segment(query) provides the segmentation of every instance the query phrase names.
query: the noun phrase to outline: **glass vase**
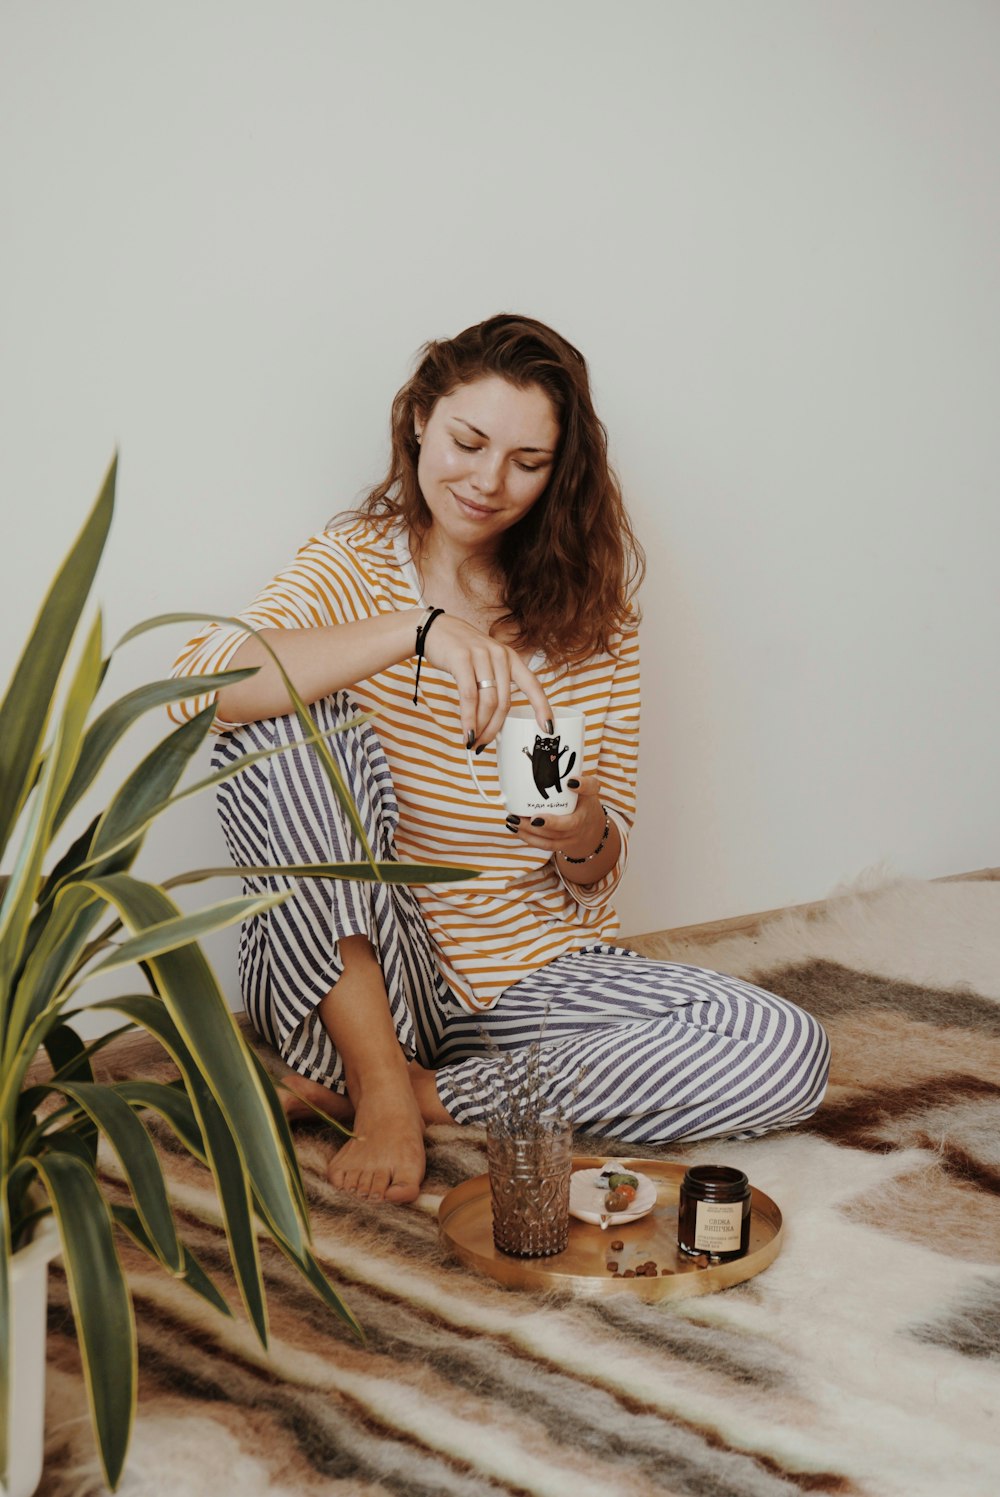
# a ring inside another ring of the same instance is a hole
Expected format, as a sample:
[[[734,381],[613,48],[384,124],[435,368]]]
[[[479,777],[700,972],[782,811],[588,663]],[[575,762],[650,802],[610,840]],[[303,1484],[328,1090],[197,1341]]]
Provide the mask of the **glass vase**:
[[[572,1166],[572,1128],[568,1122],[545,1127],[528,1136],[519,1137],[488,1126],[487,1147],[494,1244],[499,1251],[515,1257],[545,1257],[562,1252],[567,1246],[569,1227],[569,1189]]]

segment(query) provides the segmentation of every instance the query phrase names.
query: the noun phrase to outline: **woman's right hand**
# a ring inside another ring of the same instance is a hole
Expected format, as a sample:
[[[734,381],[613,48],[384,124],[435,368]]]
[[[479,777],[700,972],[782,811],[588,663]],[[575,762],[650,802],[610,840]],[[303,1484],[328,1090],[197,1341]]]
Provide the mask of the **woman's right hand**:
[[[464,746],[468,748],[488,744],[499,733],[511,705],[512,683],[522,690],[533,708],[541,732],[553,733],[553,713],[538,678],[515,651],[456,616],[445,613],[436,618],[426,634],[424,654],[430,664],[451,674],[459,688],[459,704]],[[484,680],[494,684],[480,687]]]

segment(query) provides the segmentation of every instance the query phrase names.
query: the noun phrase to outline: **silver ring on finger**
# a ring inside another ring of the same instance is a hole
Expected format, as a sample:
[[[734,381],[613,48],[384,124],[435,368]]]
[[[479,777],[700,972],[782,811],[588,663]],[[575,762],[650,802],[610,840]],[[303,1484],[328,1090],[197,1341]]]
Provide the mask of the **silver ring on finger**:
[[[497,684],[495,679],[485,678],[483,679],[477,679],[476,683],[479,690],[495,689]]]

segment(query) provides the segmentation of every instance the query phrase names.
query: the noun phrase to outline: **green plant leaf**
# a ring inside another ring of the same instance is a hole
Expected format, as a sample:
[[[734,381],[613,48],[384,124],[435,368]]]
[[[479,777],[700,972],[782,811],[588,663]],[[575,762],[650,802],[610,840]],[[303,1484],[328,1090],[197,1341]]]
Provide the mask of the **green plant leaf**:
[[[0,854],[4,850],[33,784],[59,679],[103,551],[113,513],[117,463],[117,454],[110,466],[96,502],[47,593],[0,708]]]
[[[142,837],[157,818],[182,802],[218,785],[241,772],[251,764],[305,746],[305,740],[295,740],[250,753],[147,807],[144,819],[130,821],[125,832],[109,845],[102,846],[100,857],[91,855],[91,844],[99,817],[92,824],[89,837],[85,834],[77,840],[46,880],[39,898],[39,904],[43,906],[60,881],[71,875],[81,877],[87,873],[117,871],[127,863],[119,864],[118,855],[131,847],[132,842]],[[324,737],[332,737],[359,722],[367,721],[367,715],[361,714],[346,722],[324,732]]]
[[[213,1162],[217,1189],[223,1209],[231,1256],[243,1302],[262,1346],[268,1346],[268,1316],[256,1226],[254,1221],[252,1181],[229,1123],[201,1073],[195,1072],[188,1081],[189,1091],[195,1104],[210,1157]],[[275,1240],[283,1240],[280,1233]]]
[[[118,1156],[140,1217],[158,1258],[173,1273],[181,1271],[182,1258],[159,1158],[145,1127],[130,1106],[112,1087],[83,1082],[54,1084],[51,1089],[73,1102],[89,1116],[108,1140]]]
[[[227,1318],[232,1318],[232,1310],[195,1255],[185,1244],[181,1241],[182,1267],[179,1276],[180,1280]],[[113,1220],[133,1241],[155,1261],[160,1261],[136,1211],[132,1208],[112,1205]]]
[[[9,1422],[6,1412],[10,1407],[11,1361],[11,1321],[10,1262],[12,1255],[12,1238],[10,1208],[8,1202],[8,1190],[0,1188],[0,1408],[3,1412],[0,1422],[0,1482],[6,1492],[9,1467]]]
[[[192,871],[163,880],[160,887],[167,890],[217,877],[301,877],[373,880],[374,875],[368,863],[331,864],[273,865],[229,865]],[[479,870],[447,865],[430,865],[382,863],[377,865],[383,881],[389,883],[415,883],[448,882],[477,877]],[[109,945],[111,938],[121,927],[121,922],[115,918],[88,947],[81,951],[68,976],[75,976],[92,958]],[[100,865],[103,860],[97,859],[94,865]],[[118,850],[112,847],[111,855]]]
[[[348,1325],[363,1344],[366,1339],[361,1325],[330,1283],[323,1271],[311,1248],[307,1248],[301,1259],[290,1253],[286,1246],[279,1242],[278,1245],[289,1260],[298,1268],[318,1297]]]
[[[96,1175],[97,1165],[97,1147],[99,1139],[99,1131],[88,1119],[85,1128],[81,1126],[75,1131],[61,1131],[57,1129],[44,1136],[41,1145],[47,1153],[68,1154],[87,1169]],[[24,1159],[29,1160],[35,1156],[25,1154]]]
[[[166,1121],[180,1141],[194,1157],[207,1164],[205,1144],[194,1110],[183,1083],[165,1083],[131,1079],[114,1084],[114,1089],[130,1106],[156,1112]]]
[[[108,1485],[114,1490],[120,1476],[130,1438],[136,1399],[136,1337],[131,1302],[114,1243],[111,1215],[92,1170],[68,1152],[49,1151],[29,1159],[45,1186],[58,1222],[68,1283],[93,1421]]]
[[[125,780],[101,817],[91,846],[91,857],[106,856],[110,847],[139,832],[148,821],[148,812],[167,799],[205,738],[214,716],[214,709],[209,707],[170,733],[153,748]]]
[[[90,970],[89,977],[154,957],[201,939],[205,936],[254,916],[283,902],[290,894],[280,893],[266,896],[242,896],[219,902],[192,913],[169,918],[118,944],[111,954]]]
[[[92,1082],[94,1078],[88,1048],[68,1022],[63,1022],[53,1027],[44,1040],[47,1055],[53,1070],[53,1076],[49,1078],[50,1084],[58,1075],[59,1080]]]
[[[209,691],[217,690],[256,674],[258,666],[180,680],[171,678],[160,680],[138,687],[111,704],[98,716],[87,730],[73,775],[58,807],[54,824],[56,831],[96,777],[111,751],[131,725],[149,710]]]
[[[211,612],[176,611],[151,616],[130,627],[117,641],[112,652],[116,653],[130,642],[155,629],[181,624],[208,622],[226,624],[242,629],[249,635],[256,632],[242,620],[234,616],[229,616]]]
[[[36,1148],[41,1147],[40,1141],[47,1132],[56,1130],[64,1120],[75,1115],[78,1125],[81,1117],[73,1104],[65,1103],[39,1117],[36,1110],[50,1095],[49,1089],[43,1086],[25,1088],[18,1097],[14,1144],[10,1157],[18,1159],[29,1156]],[[32,1179],[28,1178],[23,1181],[24,1190],[17,1198],[9,1187],[9,1196],[12,1212],[12,1221],[17,1223],[18,1233],[22,1229],[26,1208],[26,1195]],[[88,1162],[96,1165],[97,1132],[88,1122],[87,1128],[93,1136],[94,1146],[92,1151],[86,1150]],[[76,1136],[80,1142],[80,1130]]]
[[[36,909],[29,924],[21,959],[22,967],[31,956],[47,925],[51,912],[47,902],[48,895],[61,880],[64,874],[86,855],[98,818],[95,817],[87,831],[81,834],[59,859],[52,869],[42,878],[36,897]],[[19,979],[19,973],[15,978],[16,983]]]
[[[192,1054],[163,1002],[146,994],[107,999],[90,1006],[95,1011],[114,1009],[124,1013],[159,1040],[179,1068],[195,1113],[222,1210],[233,1265],[244,1305],[263,1345],[267,1345],[267,1318],[258,1246],[252,1216],[248,1173],[226,1118],[216,1102]],[[293,1208],[293,1198],[288,1197],[289,1208]]]
[[[34,1169],[31,1164],[20,1159],[10,1167],[7,1179],[7,1200],[5,1206],[10,1224],[10,1243],[14,1254],[31,1241],[35,1226],[42,1218],[53,1215],[43,1191],[38,1188]]]
[[[91,1061],[93,1056],[115,1040],[134,1030],[135,1026],[129,1023],[116,1027],[83,1046],[82,1053],[72,1049],[53,1051],[49,1043],[54,1036],[59,1036],[63,1030],[69,1030],[69,1026],[63,1019],[58,1019],[53,1027],[46,1032],[43,1042],[53,1065],[53,1074],[46,1079],[48,1084],[66,1080],[93,1079]],[[21,1098],[38,1093],[39,1088],[28,1088],[20,1092]],[[62,1064],[56,1065],[53,1055],[60,1055],[64,1053],[67,1058]],[[70,1029],[77,1044],[81,1043]]]
[[[49,917],[18,977],[5,1050],[5,1064],[11,1068],[16,1064],[15,1055],[22,1046],[24,1035],[45,1008],[52,1007],[52,1024],[58,1023],[58,1009],[65,985],[72,976],[75,961],[105,905],[89,888],[69,886],[59,891],[49,913]],[[22,1052],[21,1065],[30,1064],[32,1057]]]
[[[53,743],[36,786],[14,868],[0,904],[0,1015],[3,1021],[5,1061],[10,1052],[11,1035],[7,1032],[13,978],[23,951],[34,907],[43,862],[49,847],[53,815],[79,751],[80,734],[95,693],[100,666],[101,629],[99,616],[89,633],[76,668],[57,727]],[[15,1044],[20,1037],[15,1017],[9,1018]]]
[[[46,876],[39,890],[38,900],[43,921],[47,912],[43,909],[67,874],[71,873],[86,860],[100,817],[95,816],[85,831],[80,834],[62,855]]]
[[[248,1044],[247,1049],[256,1070],[261,1077],[263,1093],[270,1109],[274,1126],[284,1152],[290,1178],[292,1182],[303,1218],[308,1220],[308,1203],[290,1127],[279,1096],[269,1072],[252,1047]]]
[[[39,1125],[35,1112],[48,1095],[43,1085],[24,1087],[17,1095],[11,1141],[8,1151],[8,1158],[15,1158],[26,1150],[25,1142]]]
[[[82,882],[84,874],[91,876],[124,871],[134,862],[146,832],[154,819],[170,802],[171,793],[204,739],[212,720],[212,709],[208,708],[189,722],[183,724],[158,743],[125,780],[99,818],[86,854],[63,872],[63,882]],[[51,877],[45,884],[45,898],[51,898],[61,887]]]
[[[254,1191],[258,1194],[264,1215],[274,1231],[286,1236],[294,1252],[302,1251],[303,1224],[290,1191],[287,1166],[258,1075],[249,1060],[245,1045],[203,952],[195,945],[163,953],[149,961],[161,997],[186,1046],[195,1057],[210,1057],[203,1074],[243,1153]],[[90,882],[90,886],[114,903],[132,930],[137,933],[179,913],[159,887],[145,884],[123,873]]]

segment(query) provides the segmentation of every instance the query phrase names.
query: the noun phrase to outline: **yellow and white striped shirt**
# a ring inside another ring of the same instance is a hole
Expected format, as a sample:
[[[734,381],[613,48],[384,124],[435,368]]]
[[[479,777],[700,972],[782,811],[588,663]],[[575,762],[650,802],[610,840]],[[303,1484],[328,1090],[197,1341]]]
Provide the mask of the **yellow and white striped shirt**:
[[[599,778],[603,802],[621,830],[622,852],[617,868],[597,883],[583,888],[564,881],[555,860],[515,839],[506,828],[503,807],[481,800],[469,773],[460,721],[457,684],[449,674],[423,661],[418,706],[413,704],[414,662],[398,663],[351,687],[350,696],[370,715],[387,757],[400,810],[395,849],[401,861],[455,863],[481,870],[476,880],[414,888],[445,979],[471,1011],[491,1007],[505,988],[560,955],[612,938],[620,926],[610,901],[626,865],[628,831],[634,819],[640,699],[638,637],[633,628],[616,643],[617,655],[601,654],[581,664],[553,666],[537,655],[530,662],[553,708],[585,713],[586,735],[582,774]],[[419,581],[402,533],[386,533],[366,520],[313,536],[239,618],[256,628],[298,628],[343,623],[422,605]],[[224,670],[247,635],[227,625],[211,625],[186,645],[174,666],[175,677]],[[488,745],[475,765],[485,792],[499,794],[495,744]],[[203,695],[169,710],[176,721],[184,721],[211,701]]]

